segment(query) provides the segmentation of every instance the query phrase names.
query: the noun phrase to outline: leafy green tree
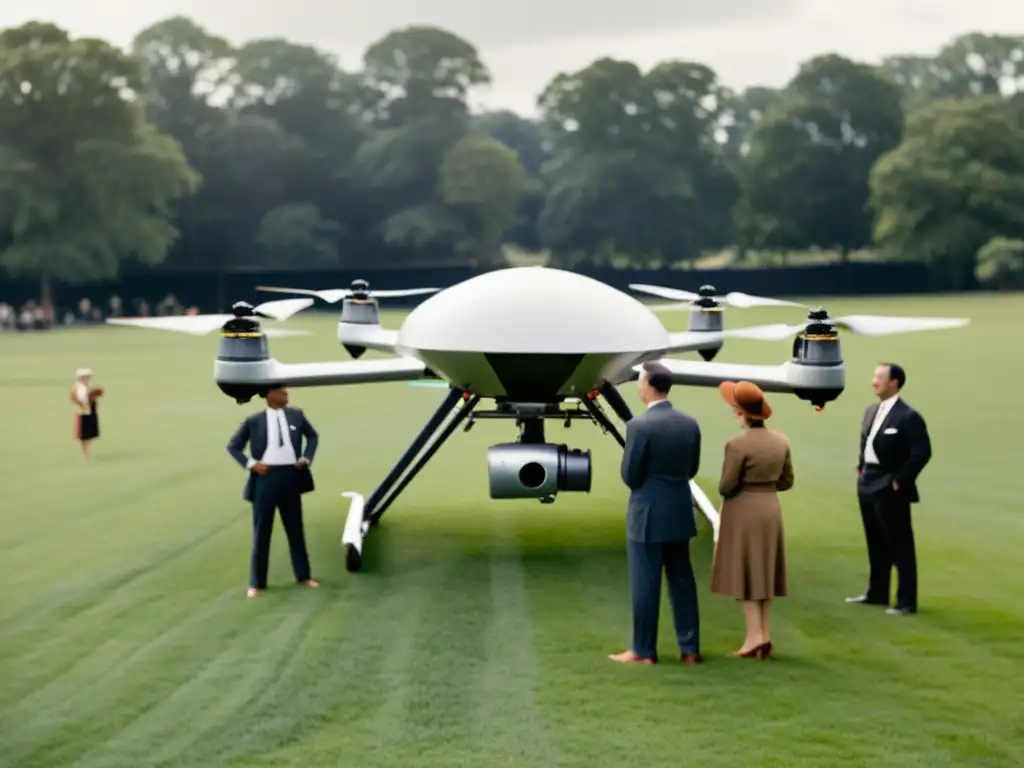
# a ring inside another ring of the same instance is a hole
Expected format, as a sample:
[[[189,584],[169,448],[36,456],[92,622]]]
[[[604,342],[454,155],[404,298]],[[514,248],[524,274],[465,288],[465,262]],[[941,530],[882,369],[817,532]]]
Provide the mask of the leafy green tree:
[[[806,249],[817,247],[839,249],[843,254],[871,242],[871,215],[867,209],[869,173],[877,158],[900,143],[904,120],[899,90],[871,67],[832,54],[807,61],[787,88],[782,100],[774,105],[750,132],[749,151],[740,166],[740,183],[744,191],[735,213],[744,247]]]
[[[987,288],[1019,290],[1024,289],[1024,239],[1013,239],[1002,237],[994,237],[978,250],[975,277],[979,285]]]
[[[884,253],[894,257],[922,259],[932,264],[937,287],[953,289],[973,288],[977,252],[995,236],[1024,237],[1024,132],[1000,97],[984,96],[960,101],[941,101],[930,104],[909,116],[905,138],[899,146],[879,159],[871,174],[871,205],[876,213],[875,238]]]
[[[304,203],[280,205],[263,215],[257,231],[256,240],[261,249],[263,257],[262,262],[271,269],[306,269],[311,270],[336,268],[340,265],[339,252],[339,242],[344,233],[343,227],[336,222],[324,219],[316,206]]]
[[[490,84],[491,76],[473,44],[446,30],[429,26],[412,26],[393,31],[369,47],[365,53],[363,77],[365,105],[368,113],[376,123],[388,126],[400,126],[412,120],[427,118],[466,118],[468,114],[467,99],[469,92],[475,87]]]
[[[502,264],[500,248],[504,236],[515,224],[515,212],[527,181],[526,174],[515,153],[502,143],[483,136],[470,134],[464,137],[452,147],[443,160],[439,172],[439,198],[460,219],[467,236],[460,250],[468,254],[473,262],[480,265]]]
[[[0,255],[0,264],[14,273],[39,277],[41,301],[51,301],[53,280],[78,281],[115,278],[123,261],[131,258],[149,265],[161,262],[176,237],[174,202],[195,192],[200,179],[188,165],[177,143],[144,121],[137,101],[131,97],[142,87],[138,62],[105,42],[87,38],[72,40],[64,31],[51,24],[32,23],[0,33],[0,215],[0,232],[8,232],[8,245]]]
[[[663,62],[645,74],[633,63],[604,58],[575,73],[563,73],[554,78],[537,100],[548,128],[555,137],[559,152],[546,171],[550,191],[539,221],[542,242],[553,250],[553,262],[569,266],[586,257],[591,263],[608,262],[617,253],[627,253],[638,263],[670,263],[695,258],[703,249],[724,244],[730,233],[729,211],[737,193],[714,138],[726,96],[713,71],[703,65],[677,61]]]

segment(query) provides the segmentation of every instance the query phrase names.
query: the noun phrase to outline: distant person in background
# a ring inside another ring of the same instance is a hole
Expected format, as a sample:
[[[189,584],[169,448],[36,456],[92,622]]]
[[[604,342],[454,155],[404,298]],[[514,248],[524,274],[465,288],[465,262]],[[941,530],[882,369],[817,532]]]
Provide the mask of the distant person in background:
[[[723,500],[719,533],[712,566],[711,591],[740,601],[746,623],[746,638],[735,656],[746,658],[766,658],[771,654],[770,615],[773,598],[787,596],[788,584],[782,514],[777,492],[789,490],[795,484],[789,441],[783,434],[766,428],[764,423],[773,413],[761,389],[752,382],[722,382],[720,392],[733,412],[743,431],[726,443],[719,488]]]
[[[91,441],[99,437],[99,428],[97,408],[98,401],[105,391],[101,388],[91,388],[92,370],[88,368],[78,368],[75,374],[75,384],[71,392],[71,401],[77,410],[74,435],[76,440],[80,442],[84,458],[89,459]]]
[[[915,614],[918,607],[916,555],[910,505],[920,500],[916,484],[917,478],[931,458],[931,442],[925,421],[900,395],[907,378],[904,369],[895,363],[882,363],[875,368],[872,387],[880,402],[866,408],[862,423],[857,471],[858,497],[865,534],[870,567],[868,587],[865,593],[856,597],[847,598],[847,602],[871,605],[890,605],[891,573],[894,565],[898,574],[896,602],[886,613],[901,616]]]
[[[690,554],[690,541],[696,534],[693,502],[689,483],[699,470],[701,447],[701,431],[695,419],[675,409],[667,398],[672,384],[670,371],[660,363],[646,362],[638,381],[639,396],[647,407],[645,412],[631,419],[627,424],[621,476],[630,493],[626,517],[627,549],[633,621],[632,643],[628,650],[609,656],[615,662],[653,664],[657,662],[657,640],[663,571],[666,576],[680,659],[685,664],[701,664],[698,601]]]
[[[262,394],[267,404],[266,409],[251,415],[244,420],[227,445],[227,452],[248,472],[243,492],[243,499],[252,504],[253,532],[248,597],[255,597],[266,589],[271,536],[276,511],[279,510],[288,541],[292,565],[296,581],[308,587],[318,588],[321,584],[312,578],[305,539],[301,495],[315,489],[310,469],[318,444],[318,434],[300,409],[288,406],[288,390],[282,385],[275,385]],[[252,458],[245,456],[245,448],[248,443]],[[303,451],[303,437],[307,443]]]

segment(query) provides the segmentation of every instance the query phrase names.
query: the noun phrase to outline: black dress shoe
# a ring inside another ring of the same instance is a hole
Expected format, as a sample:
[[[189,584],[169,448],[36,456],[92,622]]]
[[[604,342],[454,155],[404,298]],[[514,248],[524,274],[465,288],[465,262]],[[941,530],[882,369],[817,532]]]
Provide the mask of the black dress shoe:
[[[868,605],[877,605],[881,606],[888,605],[888,601],[870,599],[867,595],[860,595],[858,596],[845,598],[845,602],[850,603]]]
[[[908,616],[916,614],[916,609],[896,607],[892,607],[894,608],[889,608],[886,612],[887,615],[896,616]]]

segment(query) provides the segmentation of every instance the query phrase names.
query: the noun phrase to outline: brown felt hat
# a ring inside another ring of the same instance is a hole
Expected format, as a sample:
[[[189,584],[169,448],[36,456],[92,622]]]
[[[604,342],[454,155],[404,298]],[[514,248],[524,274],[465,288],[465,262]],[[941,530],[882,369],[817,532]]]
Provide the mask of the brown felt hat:
[[[719,384],[719,390],[723,398],[728,405],[752,418],[764,420],[768,419],[772,413],[771,407],[765,399],[763,391],[755,384],[746,381],[734,382],[726,381]]]

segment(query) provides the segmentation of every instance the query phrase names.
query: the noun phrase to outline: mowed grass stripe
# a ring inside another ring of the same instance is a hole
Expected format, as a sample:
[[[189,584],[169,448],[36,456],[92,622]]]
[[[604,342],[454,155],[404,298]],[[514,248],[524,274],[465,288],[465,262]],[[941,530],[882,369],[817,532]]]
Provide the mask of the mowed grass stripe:
[[[547,766],[559,764],[560,760],[553,748],[542,711],[536,702],[536,691],[545,684],[538,678],[533,619],[530,609],[516,519],[496,512],[492,514],[494,539],[490,558],[491,622],[485,642],[486,662],[477,686],[475,701],[477,739],[488,751],[501,757],[492,759],[495,766]]]

